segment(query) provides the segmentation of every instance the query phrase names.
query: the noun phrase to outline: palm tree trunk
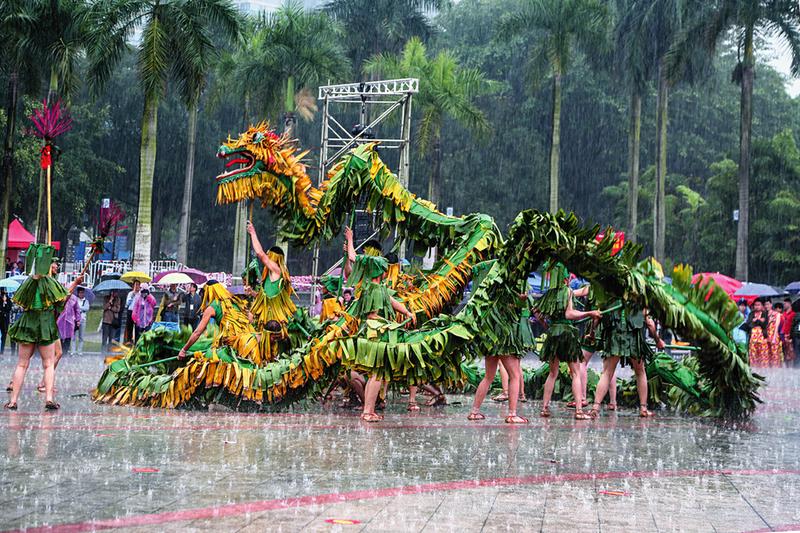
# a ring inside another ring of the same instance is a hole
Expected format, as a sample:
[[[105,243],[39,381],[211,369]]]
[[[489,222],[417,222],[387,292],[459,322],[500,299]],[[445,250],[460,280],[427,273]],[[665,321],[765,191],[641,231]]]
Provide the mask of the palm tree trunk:
[[[744,47],[744,55],[741,86],[740,118],[740,151],[739,174],[739,217],[737,231],[737,241],[735,261],[735,277],[740,280],[747,281],[749,277],[748,259],[749,251],[749,195],[751,156],[752,104],[755,64],[753,42],[753,28],[749,27],[746,32]]]
[[[178,241],[177,259],[179,263],[186,265],[188,258],[188,249],[189,227],[191,212],[192,191],[193,185],[197,122],[198,118],[198,111],[197,104],[194,103],[189,106],[188,113],[189,117],[188,126],[188,136],[186,166],[183,200],[180,218]]]
[[[286,90],[284,106],[285,110],[284,117],[284,133],[290,138],[294,138],[296,126],[295,105],[294,95],[295,93],[295,80],[293,76],[289,76],[286,81]],[[283,239],[276,236],[276,246],[280,247],[284,253],[284,259],[288,266],[289,256],[289,244]]]
[[[15,71],[10,73],[8,91],[8,97],[6,109],[6,129],[3,154],[2,167],[3,182],[2,209],[2,227],[0,241],[0,251],[4,254],[7,249],[8,241],[8,229],[10,217],[10,201],[13,182],[13,165],[16,119],[18,92],[18,73]]]
[[[440,138],[438,135],[434,138],[433,147],[433,167],[428,189],[428,200],[439,206],[441,185],[440,181],[441,177],[441,143]]]
[[[560,138],[561,101],[562,95],[562,79],[560,73],[556,73],[553,80],[553,105],[552,128],[551,146],[550,155],[550,179],[549,208],[550,212],[555,213],[558,209],[559,183]]]
[[[234,244],[232,266],[232,271],[236,276],[243,271],[245,266],[248,248],[248,237],[245,228],[245,223],[247,219],[247,202],[241,200],[236,207],[236,211],[234,233]],[[250,112],[250,95],[245,93],[244,98],[243,123],[243,130],[248,127]]]
[[[295,126],[296,124],[294,95],[295,91],[295,80],[293,76],[289,76],[286,81],[286,90],[284,106],[284,133],[293,138],[295,134]]]
[[[39,186],[37,207],[36,226],[34,233],[38,242],[46,242],[46,232],[47,224],[45,219],[46,215],[45,210],[45,205],[46,173],[44,169],[40,169],[39,174]],[[58,76],[55,68],[51,68],[49,86],[45,104],[50,105],[57,95],[58,85]],[[51,180],[52,178],[52,168],[51,170]]]
[[[637,238],[638,206],[640,154],[641,110],[641,93],[635,88],[631,94],[630,117],[630,122],[628,144],[629,151],[628,158],[628,239],[635,242]]]
[[[663,262],[665,257],[665,234],[666,228],[665,205],[665,184],[667,168],[666,160],[667,154],[668,97],[669,88],[666,69],[663,58],[659,64],[657,106],[657,117],[656,160],[654,212],[654,256],[658,261]]]
[[[150,263],[152,223],[152,201],[157,141],[157,119],[159,100],[157,95],[145,95],[145,101],[143,113],[140,153],[140,172],[139,197],[135,235],[133,261],[134,269],[149,271]],[[160,227],[155,229],[160,232]]]

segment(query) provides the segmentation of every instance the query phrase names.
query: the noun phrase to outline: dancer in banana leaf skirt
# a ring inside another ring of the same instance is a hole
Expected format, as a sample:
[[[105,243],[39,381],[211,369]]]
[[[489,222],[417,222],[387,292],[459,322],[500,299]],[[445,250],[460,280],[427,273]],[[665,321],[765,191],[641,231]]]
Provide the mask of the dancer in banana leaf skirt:
[[[601,318],[600,312],[595,310],[589,311],[580,311],[575,309],[573,303],[573,292],[568,285],[569,275],[565,266],[556,264],[550,267],[546,275],[550,285],[546,293],[536,304],[540,312],[549,317],[550,323],[540,357],[542,361],[549,363],[549,372],[544,386],[543,403],[540,417],[551,417],[550,402],[562,360],[568,364],[571,376],[573,397],[580,402],[583,393],[581,363],[583,359],[578,330],[573,321],[585,318]],[[577,404],[574,418],[581,420],[590,419],[589,415]]]
[[[621,308],[603,315],[600,325],[600,341],[603,354],[603,370],[596,389],[594,403],[590,412],[593,419],[599,415],[600,403],[605,395],[619,363],[631,365],[635,375],[640,406],[639,417],[650,417],[654,414],[647,409],[648,387],[645,365],[647,361],[653,354],[644,337],[645,327],[649,330],[659,350],[666,345],[658,335],[655,323],[647,314],[646,310],[642,309],[631,303],[628,303]]]

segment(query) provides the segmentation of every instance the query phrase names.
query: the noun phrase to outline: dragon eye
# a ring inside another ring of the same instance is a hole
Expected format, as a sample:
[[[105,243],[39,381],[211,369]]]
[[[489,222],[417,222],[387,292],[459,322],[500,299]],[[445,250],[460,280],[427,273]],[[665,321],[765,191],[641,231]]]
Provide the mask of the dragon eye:
[[[256,143],[260,143],[264,138],[264,134],[260,132],[258,132],[254,135],[253,142]]]

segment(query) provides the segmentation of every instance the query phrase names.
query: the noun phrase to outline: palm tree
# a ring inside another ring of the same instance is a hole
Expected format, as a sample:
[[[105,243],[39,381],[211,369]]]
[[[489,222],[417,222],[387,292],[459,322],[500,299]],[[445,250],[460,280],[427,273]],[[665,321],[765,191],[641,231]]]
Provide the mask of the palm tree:
[[[233,25],[221,27],[217,42],[208,35],[198,43],[200,47],[193,58],[189,58],[176,64],[177,68],[182,70],[178,77],[181,84],[181,94],[187,108],[188,116],[187,141],[187,153],[184,183],[184,190],[179,223],[177,261],[187,265],[188,253],[189,227],[191,212],[191,205],[194,174],[194,165],[199,101],[206,82],[206,77],[213,63],[218,57],[217,53],[220,45],[236,41],[241,38],[241,28],[237,20]]]
[[[562,97],[562,81],[573,63],[576,47],[592,53],[605,48],[608,23],[608,14],[604,4],[597,0],[525,0],[520,9],[504,18],[500,26],[500,34],[507,37],[536,31],[540,34],[531,56],[532,78],[537,79],[543,74],[551,75],[553,87],[552,123],[550,158],[550,182],[549,209],[554,212],[558,209],[560,146],[560,132]]]
[[[709,50],[713,51],[721,40],[732,30],[741,58],[733,73],[733,80],[741,85],[740,114],[740,151],[738,175],[739,181],[739,215],[735,261],[735,275],[737,279],[748,280],[750,179],[751,163],[752,107],[755,74],[755,49],[758,37],[774,36],[784,43],[792,56],[791,72],[793,76],[800,76],[800,4],[795,0],[715,0],[706,2],[698,2],[698,22],[687,35],[687,40],[696,35],[701,36]]]
[[[266,18],[260,56],[263,67],[262,75],[266,83],[280,82],[280,91],[284,116],[284,132],[290,136],[295,136],[296,112],[310,120],[309,112],[315,111],[313,100],[308,98],[308,88],[321,81],[346,75],[349,71],[349,62],[342,44],[344,36],[339,25],[332,21],[328,15],[322,12],[305,10],[302,4],[294,0],[288,2]],[[298,104],[301,100],[304,105],[298,110]]]
[[[75,66],[84,53],[87,38],[85,21],[88,6],[85,0],[36,0],[32,5],[35,29],[30,36],[30,45],[45,66],[46,75],[48,75],[48,89],[45,100],[48,105],[58,97],[69,98],[79,84]],[[45,240],[44,223],[45,172],[40,169],[36,227],[39,241]]]
[[[6,109],[6,118],[2,165],[3,192],[2,197],[2,228],[0,232],[0,251],[5,252],[8,242],[8,227],[10,218],[11,196],[13,185],[13,165],[15,146],[15,136],[20,78],[30,71],[29,52],[27,42],[33,26],[33,17],[26,0],[0,0],[0,47],[4,51],[0,65],[8,77],[8,85]]]
[[[625,80],[630,92],[628,146],[628,165],[627,230],[626,237],[634,243],[637,239],[638,203],[640,168],[641,114],[642,97],[645,93],[648,81],[652,76],[653,64],[649,50],[652,40],[640,25],[636,24],[636,0],[616,0],[616,11],[619,15],[614,31],[614,68]]]
[[[433,159],[433,168],[429,182],[428,200],[436,204],[440,199],[441,155],[441,132],[444,120],[448,117],[463,125],[476,135],[485,135],[491,130],[484,114],[476,105],[474,100],[478,96],[497,91],[501,85],[486,79],[480,70],[460,66],[454,56],[448,51],[439,52],[434,58],[428,58],[426,47],[419,38],[413,37],[408,42],[400,55],[377,55],[367,61],[364,69],[366,73],[392,77],[409,77],[420,78],[419,92],[414,101],[414,106],[422,115],[417,140],[421,155],[425,156],[432,151]]]
[[[692,81],[704,71],[710,56],[701,49],[691,46],[677,46],[685,32],[687,16],[691,13],[691,7],[686,0],[634,0],[629,7],[627,24],[628,34],[638,36],[631,39],[633,46],[643,46],[646,51],[645,61],[649,61],[649,67],[655,70],[657,89],[656,112],[656,139],[655,186],[653,220],[653,254],[657,260],[663,261],[665,257],[666,213],[667,140],[668,122],[668,105],[670,89],[681,80]]]
[[[242,37],[234,48],[223,52],[215,66],[215,79],[217,83],[211,89],[209,99],[209,107],[215,107],[226,101],[240,102],[242,110],[242,131],[246,130],[252,119],[251,102],[274,102],[279,100],[281,83],[275,81],[277,74],[271,71],[269,64],[265,65],[260,52],[265,46],[264,19],[251,19],[245,21]],[[244,269],[246,262],[248,238],[244,229],[247,218],[247,202],[243,201],[237,205],[234,233],[232,272],[240,272]]]
[[[95,91],[103,87],[113,75],[115,68],[129,47],[128,40],[137,28],[142,30],[137,52],[140,83],[144,94],[140,155],[139,198],[133,262],[136,267],[148,269],[151,255],[152,198],[156,152],[158,105],[165,94],[167,81],[171,76],[179,83],[189,83],[189,77],[202,58],[202,51],[207,45],[211,28],[218,29],[229,35],[237,34],[239,26],[238,11],[229,0],[96,0],[92,6],[91,19],[92,36],[90,44],[88,80]]]
[[[446,3],[442,0],[329,0],[322,9],[341,24],[345,30],[344,38],[352,64],[359,69],[367,59],[380,53],[396,54],[400,52],[409,38],[415,36],[426,42],[435,32],[435,28],[426,13],[438,10]]]

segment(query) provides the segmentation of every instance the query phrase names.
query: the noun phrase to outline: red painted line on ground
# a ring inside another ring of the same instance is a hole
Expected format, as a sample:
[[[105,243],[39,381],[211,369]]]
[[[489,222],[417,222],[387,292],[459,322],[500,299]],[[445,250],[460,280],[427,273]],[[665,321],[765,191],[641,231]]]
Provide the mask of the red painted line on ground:
[[[796,524],[790,524],[778,525],[768,528],[750,531],[745,533],[762,533],[779,532],[783,532],[800,531],[800,523]]]
[[[300,507],[434,492],[521,485],[536,485],[592,480],[692,477],[701,477],[725,475],[800,475],[800,470],[763,470],[747,469],[743,470],[695,470],[576,473],[453,481],[377,489],[315,495],[223,505],[160,513],[127,516],[113,519],[89,521],[69,524],[56,524],[25,529],[31,533],[49,532],[62,533],[75,533],[124,527],[154,526],[167,523],[193,520],[214,519],[260,512]]]
[[[350,417],[354,424],[266,424],[186,425],[169,426],[159,425],[114,425],[110,424],[88,425],[50,425],[46,424],[32,425],[13,424],[0,427],[10,431],[106,431],[111,430],[122,431],[223,431],[240,430],[244,431],[289,430],[338,430],[345,429],[371,431],[393,430],[469,429],[482,430],[503,428],[515,430],[553,428],[582,429],[635,429],[639,427],[672,427],[677,425],[657,422],[644,422],[640,425],[621,426],[617,423],[578,423],[556,424],[546,423],[518,425],[511,425],[503,423],[457,424],[371,424],[361,423],[356,417]]]

